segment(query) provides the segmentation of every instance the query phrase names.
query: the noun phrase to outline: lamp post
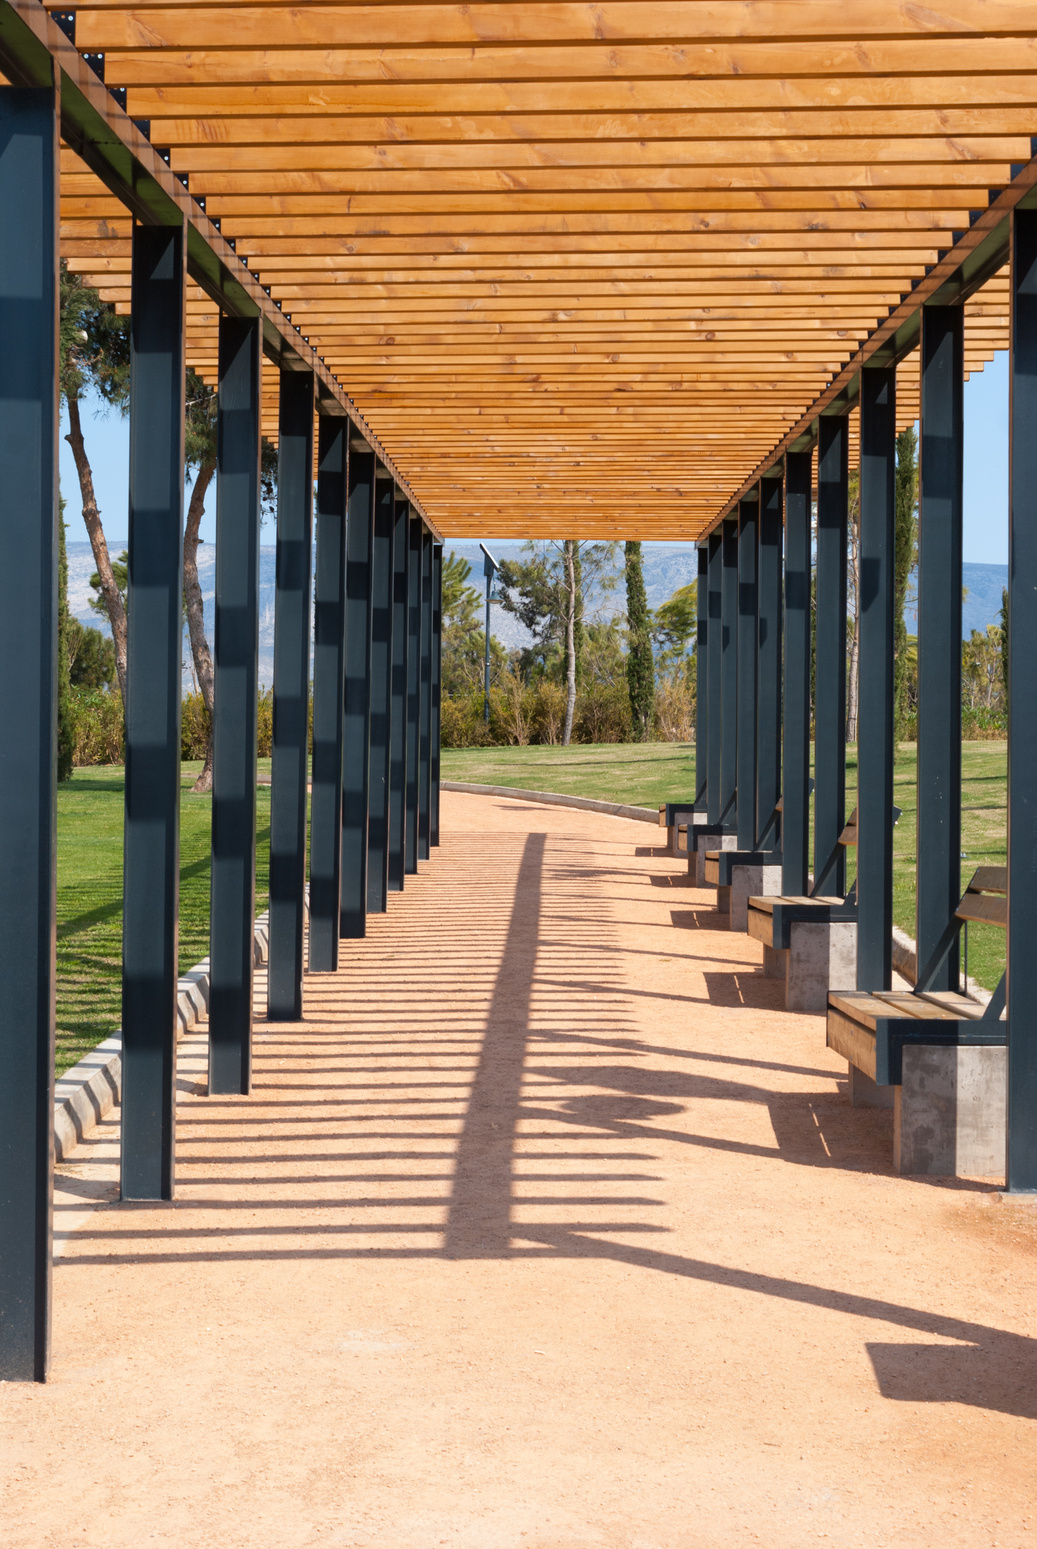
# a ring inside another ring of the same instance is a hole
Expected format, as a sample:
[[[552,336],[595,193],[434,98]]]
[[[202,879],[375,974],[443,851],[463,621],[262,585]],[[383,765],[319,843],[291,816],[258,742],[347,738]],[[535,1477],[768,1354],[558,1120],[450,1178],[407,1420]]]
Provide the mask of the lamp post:
[[[498,569],[498,564],[483,544],[479,543],[484,556],[484,574],[486,585],[485,614],[485,652],[484,675],[484,723],[488,726],[490,718],[490,637],[491,603],[494,599],[493,590],[493,582]]]

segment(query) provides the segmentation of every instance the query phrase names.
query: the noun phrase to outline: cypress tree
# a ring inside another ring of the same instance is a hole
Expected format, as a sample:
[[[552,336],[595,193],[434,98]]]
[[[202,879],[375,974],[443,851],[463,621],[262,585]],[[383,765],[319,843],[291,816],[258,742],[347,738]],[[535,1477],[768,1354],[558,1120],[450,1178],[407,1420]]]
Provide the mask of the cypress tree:
[[[71,779],[73,768],[74,736],[74,723],[70,676],[69,635],[70,616],[68,605],[68,572],[64,515],[64,499],[59,506],[58,622],[57,663],[57,691],[58,695],[57,714],[57,778],[60,783]]]
[[[627,663],[628,689],[635,740],[648,740],[654,719],[654,664],[650,628],[650,619],[643,577],[641,542],[626,542],[625,547],[625,567],[627,615],[630,642]]]

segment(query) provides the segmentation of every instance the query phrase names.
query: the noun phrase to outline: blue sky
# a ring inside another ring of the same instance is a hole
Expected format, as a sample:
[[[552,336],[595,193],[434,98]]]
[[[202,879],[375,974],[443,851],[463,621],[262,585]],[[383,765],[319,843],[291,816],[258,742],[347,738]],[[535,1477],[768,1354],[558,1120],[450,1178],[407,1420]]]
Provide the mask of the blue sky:
[[[1008,352],[1000,352],[991,364],[965,384],[964,560],[969,563],[1007,564],[1008,414]],[[96,492],[106,533],[112,541],[126,538],[128,426],[117,414],[95,417],[89,406],[84,404],[84,433],[94,472]],[[69,541],[87,541],[80,513],[78,483],[69,447],[61,440],[61,482],[67,501],[67,520]],[[211,487],[201,531],[206,542],[215,541],[215,489]],[[263,541],[272,542],[272,530],[268,530]]]

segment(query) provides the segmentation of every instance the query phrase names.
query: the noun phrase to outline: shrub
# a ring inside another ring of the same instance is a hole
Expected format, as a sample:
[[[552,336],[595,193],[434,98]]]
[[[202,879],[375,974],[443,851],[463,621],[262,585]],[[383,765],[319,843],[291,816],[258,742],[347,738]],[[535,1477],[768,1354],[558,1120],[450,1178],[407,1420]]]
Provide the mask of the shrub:
[[[73,734],[73,763],[77,768],[101,764],[117,764],[123,762],[125,745],[123,708],[120,695],[116,692],[78,690],[72,687],[70,694]]]
[[[561,743],[564,727],[566,704],[566,693],[559,684],[543,679],[536,686],[535,701],[531,717],[531,740],[539,744],[556,745]]]
[[[181,711],[181,760],[204,760],[207,751],[211,725],[210,717],[200,691],[183,696]]]
[[[591,743],[618,743],[630,741],[632,736],[630,701],[626,685],[594,683],[578,696],[573,728],[573,740]]]
[[[689,743],[694,739],[695,727],[695,698],[693,688],[686,674],[675,673],[659,677],[656,688],[655,707],[655,726],[658,740],[685,743]]]

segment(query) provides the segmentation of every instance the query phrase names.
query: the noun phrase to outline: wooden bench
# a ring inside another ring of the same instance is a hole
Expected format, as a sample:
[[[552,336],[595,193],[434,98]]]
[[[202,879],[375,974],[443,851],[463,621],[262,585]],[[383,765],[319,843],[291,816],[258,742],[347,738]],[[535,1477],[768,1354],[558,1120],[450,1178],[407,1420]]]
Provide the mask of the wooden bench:
[[[778,843],[771,849],[740,850],[736,848],[707,850],[704,859],[704,885],[717,887],[717,913],[728,914],[731,930],[747,930],[749,897],[781,893],[782,855]],[[780,824],[783,802],[780,796],[763,833],[774,832],[776,841],[780,839]]]
[[[705,822],[705,808],[697,801],[663,803],[659,805],[659,826],[667,830],[666,846],[672,855],[682,855],[687,853],[687,832],[689,824],[696,826],[695,819]],[[680,842],[682,833],[686,838],[683,847]]]
[[[977,869],[932,956],[910,992],[831,992],[828,997],[827,1045],[849,1061],[854,1102],[894,1107],[894,1158],[898,1171],[946,1176],[1000,1173],[1004,1163],[1006,1025],[1004,976],[986,1008],[962,993],[931,990],[931,985],[962,929],[971,921],[1005,926],[1007,918],[1007,869],[987,866]]]
[[[746,930],[764,946],[764,974],[785,979],[785,1001],[787,1010],[823,1013],[828,1005],[828,992],[833,984],[854,985],[856,978],[856,888],[846,898],[836,895],[754,895],[748,899]],[[857,846],[857,812],[855,808],[837,840],[844,849]],[[895,819],[900,817],[900,809],[894,808]]]

